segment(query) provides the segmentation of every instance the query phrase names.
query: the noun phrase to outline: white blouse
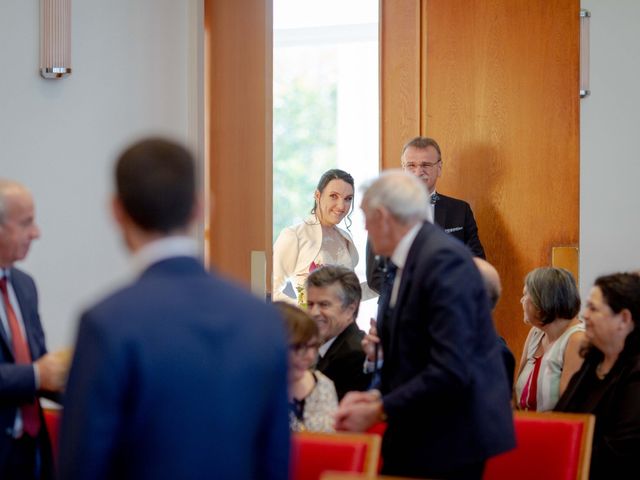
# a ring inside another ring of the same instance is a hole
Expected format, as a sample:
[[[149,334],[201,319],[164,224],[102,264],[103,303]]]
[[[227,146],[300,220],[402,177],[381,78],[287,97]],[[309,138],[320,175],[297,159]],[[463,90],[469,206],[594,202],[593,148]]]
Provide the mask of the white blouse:
[[[311,270],[320,265],[339,265],[354,270],[359,260],[357,250],[349,233],[339,227],[323,228],[314,215],[301,223],[285,228],[278,237],[273,247],[273,269],[272,298],[274,302],[279,300],[294,304],[298,303],[296,298],[290,297],[283,292],[289,279],[297,293],[298,287],[303,288],[307,277]]]

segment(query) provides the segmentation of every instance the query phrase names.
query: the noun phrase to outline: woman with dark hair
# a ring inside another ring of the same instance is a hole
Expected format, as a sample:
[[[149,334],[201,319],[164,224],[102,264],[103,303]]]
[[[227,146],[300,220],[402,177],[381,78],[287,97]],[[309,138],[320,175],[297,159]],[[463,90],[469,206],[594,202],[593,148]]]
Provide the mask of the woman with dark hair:
[[[524,321],[532,326],[524,346],[515,388],[516,407],[525,410],[547,411],[553,409],[566,387],[572,375],[580,368],[582,361],[579,351],[584,339],[584,325],[577,317],[580,307],[580,298],[573,276],[565,269],[549,267],[533,269],[526,277],[521,301],[524,314]]]
[[[296,299],[291,298],[283,291],[289,279],[292,283],[297,295],[297,304],[304,304],[304,283],[309,273],[322,264],[340,265],[353,270],[358,262],[358,254],[350,234],[337,226],[346,217],[348,222],[353,207],[354,181],[350,174],[338,169],[333,169],[324,173],[321,177],[314,195],[314,205],[309,216],[304,222],[284,229],[275,242],[273,252],[273,299],[296,304]]]
[[[556,407],[558,411],[595,414],[596,418],[592,449],[590,479],[617,479],[638,478],[640,470],[640,327],[640,276],[628,273],[618,273],[597,278],[583,312],[586,329],[587,346],[582,351],[585,359],[581,368],[573,377]]]
[[[284,319],[289,343],[289,368],[288,377],[290,410],[289,417],[290,431],[313,431],[334,432],[334,417],[338,404],[336,391],[333,382],[319,371],[312,371],[311,367],[315,362],[318,354],[319,338],[318,328],[315,322],[306,312],[295,306],[282,302],[274,302]]]

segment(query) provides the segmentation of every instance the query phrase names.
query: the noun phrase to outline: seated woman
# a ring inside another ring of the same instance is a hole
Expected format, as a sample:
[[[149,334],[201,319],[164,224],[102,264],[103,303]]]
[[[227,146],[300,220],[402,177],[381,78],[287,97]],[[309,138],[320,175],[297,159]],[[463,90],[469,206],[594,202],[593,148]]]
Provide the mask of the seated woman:
[[[515,389],[517,409],[547,411],[553,409],[573,374],[580,368],[582,361],[579,351],[584,339],[584,326],[577,317],[580,307],[580,298],[573,276],[565,269],[548,267],[534,269],[526,277],[521,301],[524,313],[524,321],[532,326],[524,345]]]
[[[640,468],[640,276],[633,274],[620,273],[597,278],[590,293],[583,315],[585,321],[587,345],[582,352],[585,358],[583,365],[572,379],[556,407],[558,411],[596,414],[591,461],[590,479],[617,479],[638,478]]]
[[[318,337],[318,328],[315,322],[305,311],[284,302],[273,303],[280,311],[285,321],[289,343],[289,375],[290,427],[291,431],[307,431],[334,432],[334,415],[338,405],[336,390],[332,381],[320,372],[309,370],[317,358],[319,342]]]
[[[337,226],[353,210],[354,181],[350,174],[338,169],[333,169],[324,173],[321,177],[314,195],[315,202],[310,215],[304,222],[284,229],[275,242],[273,250],[273,300],[285,301],[294,304],[296,300],[284,293],[287,281],[291,280],[297,295],[297,303],[302,305],[306,303],[303,297],[305,279],[309,273],[322,264],[340,265],[353,270],[358,262],[358,253],[349,233]]]

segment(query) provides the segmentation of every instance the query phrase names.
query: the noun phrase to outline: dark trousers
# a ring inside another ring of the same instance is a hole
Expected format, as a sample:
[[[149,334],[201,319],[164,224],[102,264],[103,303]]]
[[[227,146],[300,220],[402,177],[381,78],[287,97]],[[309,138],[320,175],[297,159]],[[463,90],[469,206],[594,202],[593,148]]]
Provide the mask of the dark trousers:
[[[24,434],[22,437],[13,440],[11,444],[11,450],[8,456],[8,461],[5,469],[0,476],[4,480],[40,480],[40,454],[37,439]]]
[[[396,465],[390,462],[386,462],[383,455],[383,464],[382,471],[383,475],[403,476],[421,478],[431,478],[445,480],[482,480],[485,465],[485,461],[470,464],[446,470],[431,469],[423,465],[419,465],[410,466],[405,463]]]

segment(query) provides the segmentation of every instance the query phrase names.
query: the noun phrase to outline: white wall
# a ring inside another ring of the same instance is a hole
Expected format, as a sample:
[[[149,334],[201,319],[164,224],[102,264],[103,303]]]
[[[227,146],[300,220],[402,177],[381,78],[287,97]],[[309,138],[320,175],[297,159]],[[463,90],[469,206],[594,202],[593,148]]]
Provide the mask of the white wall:
[[[591,11],[591,70],[591,95],[581,101],[581,134],[580,255],[580,281],[581,293],[586,294],[597,275],[623,270],[640,269],[640,129],[640,30],[638,26],[640,15],[640,3],[636,0],[582,0],[581,7]]]
[[[112,183],[112,167],[115,157],[128,142],[146,134],[165,134],[187,143],[201,156],[202,148],[202,0],[82,0],[72,2],[72,76],[59,80],[45,80],[39,76],[39,0],[1,0],[0,5],[0,126],[0,176],[21,181],[31,189],[35,197],[37,221],[42,229],[42,238],[34,243],[28,259],[19,265],[35,277],[40,292],[40,311],[50,350],[71,345],[74,340],[77,318],[81,310],[126,278],[128,271],[126,256],[107,209]]]

